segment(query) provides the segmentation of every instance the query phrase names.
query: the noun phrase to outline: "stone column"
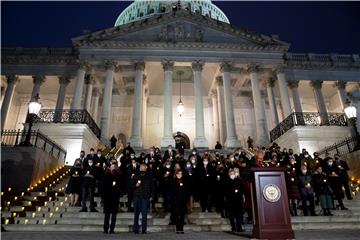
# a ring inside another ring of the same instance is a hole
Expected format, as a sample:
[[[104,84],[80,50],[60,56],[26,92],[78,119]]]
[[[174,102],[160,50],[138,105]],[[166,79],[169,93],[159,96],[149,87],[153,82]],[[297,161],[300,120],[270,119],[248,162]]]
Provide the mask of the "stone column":
[[[287,82],[288,86],[291,90],[292,91],[292,95],[294,107],[294,111],[300,113],[304,112],[302,110],[302,108],[301,101],[298,89],[299,81],[300,80],[295,80],[293,81],[289,81]]]
[[[109,124],[111,109],[111,105],[112,95],[114,72],[116,65],[114,62],[110,61],[106,61],[105,64],[106,73],[104,89],[102,107],[100,126],[101,132],[101,140],[104,144],[108,144],[109,142],[109,133],[108,135],[109,128]]]
[[[172,86],[173,67],[174,63],[170,61],[163,61],[162,66],[163,64],[164,74],[164,123],[163,136],[161,142],[161,147],[168,147],[166,146],[171,145],[175,146],[175,141],[172,135],[173,129],[173,119],[172,112],[173,114],[172,105]]]
[[[31,96],[30,101],[37,95],[40,95],[40,88],[42,84],[43,84],[45,80],[45,76],[41,76],[37,75],[39,76],[33,76],[33,83],[34,83],[32,92]]]
[[[328,119],[328,115],[327,110],[322,91],[322,85],[323,81],[311,81],[310,83],[313,88],[314,92],[315,100],[317,104],[318,111],[320,115],[321,119],[321,125],[326,125],[329,123]]]
[[[94,88],[93,90],[92,99],[92,116],[95,122],[98,123],[98,115],[99,103],[99,99],[100,95],[99,90],[98,88]]]
[[[7,87],[5,91],[5,93],[2,104],[1,111],[1,129],[5,129],[4,128],[6,121],[7,115],[9,111],[14,93],[14,92],[16,85],[19,81],[18,77],[14,75],[8,75],[10,76],[6,76],[7,83]]]
[[[215,141],[220,141],[220,133],[219,120],[218,109],[217,94],[215,90],[212,90],[211,93],[212,108],[213,114],[213,128]]]
[[[85,96],[83,104],[83,109],[88,110],[86,111],[90,112],[92,94],[93,92],[93,86],[95,82],[93,78],[89,73],[85,78],[86,89]]]
[[[254,105],[255,118],[256,134],[256,143],[257,145],[262,147],[269,143],[269,140],[267,132],[265,112],[264,105],[262,100],[258,74],[260,68],[256,65],[251,65],[248,67],[248,71],[250,75],[252,89],[252,93]]]
[[[74,94],[72,103],[71,108],[72,110],[81,109],[81,100],[83,91],[85,74],[88,67],[86,64],[87,63],[82,63],[79,65],[79,69],[77,71],[77,76],[75,86]]]
[[[134,100],[133,108],[132,125],[132,135],[130,139],[131,146],[137,148],[142,148],[143,146],[142,132],[141,128],[142,122],[142,104],[143,78],[145,66],[145,65],[146,64],[142,61],[135,63],[135,79]]]
[[[277,126],[279,124],[279,120],[276,103],[275,94],[274,92],[275,80],[274,78],[269,78],[267,82],[266,81],[266,86],[268,99],[270,110],[272,117],[273,123],[273,127]]]
[[[224,144],[226,140],[227,135],[226,134],[226,128],[227,130],[226,124],[225,109],[224,94],[223,81],[223,77],[221,76],[217,76],[216,79],[216,87],[218,106],[219,129],[219,131],[220,137],[219,137],[221,145],[222,144]]]
[[[278,67],[280,68],[277,68],[276,73],[277,76],[280,93],[282,106],[284,114],[284,119],[290,115],[292,111],[291,110],[291,106],[286,82],[285,77],[284,69],[282,67]]]
[[[143,77],[143,90],[142,95],[143,93],[143,97],[142,102],[143,100],[142,107],[142,134],[144,141],[146,138],[146,128],[147,110],[147,106],[149,91],[147,83],[147,78],[145,74]]]
[[[342,110],[344,109],[346,105],[347,95],[345,88],[346,88],[346,82],[344,81],[339,81],[334,83],[335,87],[337,87],[337,89]]]
[[[70,77],[64,76],[60,76],[59,78],[59,82],[60,86],[58,91],[58,95],[55,109],[59,111],[63,110],[64,103],[66,94],[66,88],[70,82]]]
[[[227,63],[222,63],[221,66],[221,71],[223,75],[224,95],[225,101],[225,105],[226,127],[226,131],[227,135],[225,143],[225,147],[230,148],[235,148],[240,147],[240,144],[238,140],[236,132],[234,114],[232,101],[231,86],[231,82],[230,73],[231,65]]]
[[[199,148],[208,148],[208,142],[206,138],[205,139],[204,117],[203,96],[202,75],[203,63],[199,61],[197,61],[192,63],[192,67],[194,75],[194,80],[195,112],[195,132],[194,147]]]

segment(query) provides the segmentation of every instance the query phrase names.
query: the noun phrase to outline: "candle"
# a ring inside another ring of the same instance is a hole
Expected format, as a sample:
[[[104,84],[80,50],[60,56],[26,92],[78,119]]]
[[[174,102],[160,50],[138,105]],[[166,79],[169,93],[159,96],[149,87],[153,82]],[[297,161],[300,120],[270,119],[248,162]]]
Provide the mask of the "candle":
[[[168,171],[166,172],[167,176],[170,172]]]
[[[141,180],[138,180],[137,183],[140,184],[141,184]]]
[[[327,182],[326,178],[325,180],[324,178],[323,182]]]
[[[209,177],[209,174],[206,174],[207,177]]]
[[[189,176],[192,176],[192,173],[189,173]]]
[[[235,193],[239,192],[238,191],[238,189],[235,189]]]
[[[76,170],[75,175],[78,175],[78,171],[77,172]]]
[[[222,162],[218,161],[218,165],[222,164],[220,163]]]
[[[304,165],[307,166],[307,162],[304,162]]]
[[[292,171],[295,171],[295,168],[292,168]]]
[[[115,186],[116,185],[116,181],[113,181],[113,184],[111,185]]]
[[[307,183],[307,187],[311,187],[310,183]]]
[[[180,183],[181,188],[183,185],[183,183]]]
[[[220,175],[217,175],[217,180],[220,180]]]
[[[87,174],[90,174],[90,171],[87,171]]]
[[[294,178],[291,178],[291,181],[294,181]]]

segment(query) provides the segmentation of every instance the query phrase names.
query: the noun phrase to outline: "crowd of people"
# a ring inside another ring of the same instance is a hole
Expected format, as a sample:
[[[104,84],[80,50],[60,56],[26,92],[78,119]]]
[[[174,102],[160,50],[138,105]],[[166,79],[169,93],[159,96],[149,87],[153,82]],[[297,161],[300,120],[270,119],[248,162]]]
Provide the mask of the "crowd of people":
[[[337,208],[347,210],[342,201],[345,195],[348,199],[352,199],[349,187],[348,168],[347,163],[337,155],[320,158],[317,153],[313,153],[313,158],[304,148],[300,154],[295,154],[292,149],[282,149],[275,144],[268,148],[246,150],[238,149],[230,153],[225,153],[219,145],[215,150],[199,153],[195,148],[186,158],[170,145],[163,153],[156,147],[150,148],[148,152],[142,152],[137,155],[129,143],[123,150],[121,156],[117,159],[109,153],[105,158],[100,150],[90,149],[90,153],[86,155],[82,150],[79,157],[70,171],[71,176],[66,192],[71,195],[71,206],[81,205],[81,212],[87,212],[87,199],[90,203],[89,208],[90,212],[96,212],[94,197],[95,192],[100,196],[104,211],[104,233],[113,233],[116,222],[116,215],[119,211],[119,200],[121,196],[127,196],[127,211],[134,212],[133,233],[139,233],[139,215],[142,214],[141,232],[145,234],[147,230],[147,215],[149,211],[160,211],[156,206],[161,196],[163,206],[162,211],[171,213],[170,224],[176,226],[176,233],[184,233],[185,215],[194,211],[194,203],[199,201],[202,213],[216,211],[224,218],[229,218],[233,232],[243,232],[243,222],[252,223],[251,184],[254,178],[250,167],[285,167],[285,173],[290,213],[296,217],[300,208],[305,216],[316,216],[315,205],[320,204],[323,215],[332,216],[331,210]],[[244,213],[248,217],[244,220]],[[334,201],[338,202],[337,206]]]

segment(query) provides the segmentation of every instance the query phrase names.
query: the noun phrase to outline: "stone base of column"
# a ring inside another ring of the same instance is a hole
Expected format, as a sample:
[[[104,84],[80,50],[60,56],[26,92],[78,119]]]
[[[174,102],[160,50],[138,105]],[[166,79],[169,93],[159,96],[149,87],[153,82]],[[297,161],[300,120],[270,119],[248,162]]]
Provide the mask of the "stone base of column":
[[[131,137],[129,140],[129,141],[131,145],[131,147],[136,148],[143,148],[143,142],[142,138],[138,137]]]
[[[208,142],[206,138],[204,137],[199,137],[194,139],[194,143],[193,144],[195,148],[208,148]]]
[[[236,148],[240,147],[240,143],[238,139],[234,137],[230,138],[228,137],[225,142],[225,144],[224,144],[226,148]]]
[[[161,148],[166,148],[166,150],[169,145],[170,145],[174,146],[172,147],[175,148],[175,139],[171,137],[163,137],[161,140],[161,145],[160,143]]]

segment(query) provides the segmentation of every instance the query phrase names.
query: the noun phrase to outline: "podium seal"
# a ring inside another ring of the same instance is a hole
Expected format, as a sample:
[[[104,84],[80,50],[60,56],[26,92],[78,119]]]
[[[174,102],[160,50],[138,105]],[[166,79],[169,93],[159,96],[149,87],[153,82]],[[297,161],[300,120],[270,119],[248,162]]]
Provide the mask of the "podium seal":
[[[267,184],[263,189],[263,195],[266,200],[270,202],[276,202],[280,199],[281,195],[281,193],[280,189],[277,185],[273,184]]]

